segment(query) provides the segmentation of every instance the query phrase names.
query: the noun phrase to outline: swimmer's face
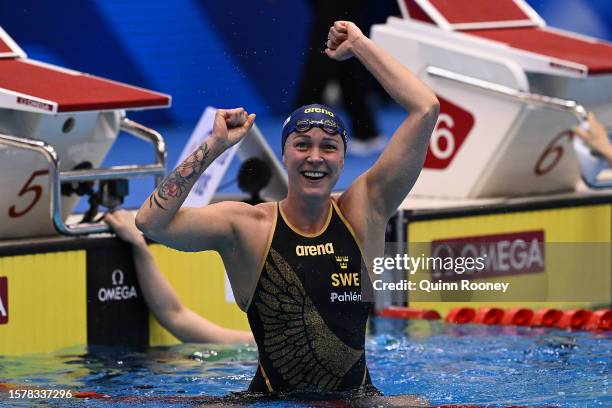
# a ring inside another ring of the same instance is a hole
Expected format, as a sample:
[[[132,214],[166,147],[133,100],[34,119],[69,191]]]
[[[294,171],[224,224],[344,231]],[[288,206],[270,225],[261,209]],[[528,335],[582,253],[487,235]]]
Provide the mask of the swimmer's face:
[[[289,189],[297,189],[306,194],[325,197],[330,194],[338,179],[344,164],[344,145],[339,135],[330,135],[318,127],[314,127],[304,133],[295,132],[290,135],[285,144],[283,159],[288,171]]]

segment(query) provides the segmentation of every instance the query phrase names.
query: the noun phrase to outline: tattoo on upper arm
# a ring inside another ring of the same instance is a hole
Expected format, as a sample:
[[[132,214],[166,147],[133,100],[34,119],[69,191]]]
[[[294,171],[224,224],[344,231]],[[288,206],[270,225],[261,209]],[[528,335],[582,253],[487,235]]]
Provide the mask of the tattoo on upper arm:
[[[210,153],[206,142],[195,151],[169,175],[162,181],[158,187],[149,198],[150,209],[154,204],[165,211],[167,209],[161,204],[171,198],[180,198],[189,192],[191,185],[195,178],[199,177],[204,168],[208,165],[207,160]]]

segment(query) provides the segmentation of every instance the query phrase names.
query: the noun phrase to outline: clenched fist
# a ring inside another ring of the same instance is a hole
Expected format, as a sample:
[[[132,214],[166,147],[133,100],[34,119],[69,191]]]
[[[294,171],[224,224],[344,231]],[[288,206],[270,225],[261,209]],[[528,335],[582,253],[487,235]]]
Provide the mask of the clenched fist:
[[[354,23],[346,21],[336,21],[332,27],[330,28],[326,45],[327,45],[325,52],[330,58],[341,61],[351,58],[353,56],[352,49],[355,42],[365,37],[361,31]]]
[[[249,114],[242,108],[237,108],[233,109],[218,109],[215,116],[212,134],[212,136],[217,142],[222,143],[225,148],[228,148],[234,145],[243,139],[253,124],[256,116],[255,114]]]

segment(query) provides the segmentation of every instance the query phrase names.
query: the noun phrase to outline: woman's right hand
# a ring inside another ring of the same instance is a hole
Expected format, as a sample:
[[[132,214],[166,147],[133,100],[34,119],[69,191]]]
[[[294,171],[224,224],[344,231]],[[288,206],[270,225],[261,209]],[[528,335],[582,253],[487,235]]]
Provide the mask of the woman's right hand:
[[[217,109],[211,136],[215,142],[220,143],[223,149],[227,149],[241,141],[245,136],[254,123],[256,115],[254,114],[249,114],[242,108],[237,108],[233,109]]]

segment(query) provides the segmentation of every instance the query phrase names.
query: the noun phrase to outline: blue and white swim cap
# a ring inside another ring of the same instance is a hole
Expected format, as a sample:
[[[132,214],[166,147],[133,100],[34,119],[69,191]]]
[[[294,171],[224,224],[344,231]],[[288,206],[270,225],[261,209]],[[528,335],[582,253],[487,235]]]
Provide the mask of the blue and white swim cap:
[[[347,143],[348,143],[346,127],[338,115],[330,108],[324,105],[318,104],[310,104],[301,107],[292,112],[283,124],[282,133],[282,152],[284,152],[284,147],[287,139],[290,134],[297,131],[302,133],[306,132],[315,126],[320,128],[329,134],[339,134],[344,144],[344,154],[346,154]]]

